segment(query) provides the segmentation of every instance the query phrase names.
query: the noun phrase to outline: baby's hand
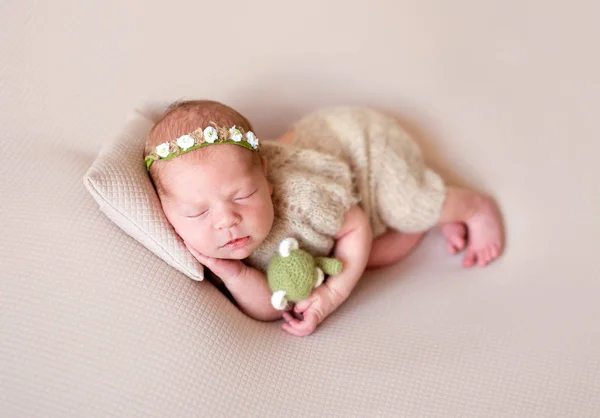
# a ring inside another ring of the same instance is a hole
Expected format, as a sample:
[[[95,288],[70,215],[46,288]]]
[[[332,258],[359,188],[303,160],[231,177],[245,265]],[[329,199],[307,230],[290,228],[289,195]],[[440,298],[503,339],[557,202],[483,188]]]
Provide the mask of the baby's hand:
[[[294,308],[295,314],[302,314],[302,319],[296,319],[288,312],[284,312],[283,315],[285,322],[282,326],[283,330],[295,336],[306,336],[314,332],[319,324],[340,305],[342,301],[337,296],[325,282],[324,284],[315,289],[309,297],[297,303]]]
[[[185,243],[186,247],[199,262],[211,270],[216,275],[227,285],[227,283],[243,275],[248,267],[239,260],[221,259],[206,256],[198,252],[197,250]]]

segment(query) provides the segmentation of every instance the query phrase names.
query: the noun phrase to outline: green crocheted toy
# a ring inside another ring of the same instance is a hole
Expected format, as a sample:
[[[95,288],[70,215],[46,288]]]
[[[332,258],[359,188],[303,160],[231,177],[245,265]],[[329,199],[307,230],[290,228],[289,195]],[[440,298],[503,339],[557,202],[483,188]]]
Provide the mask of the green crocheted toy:
[[[334,258],[322,257],[314,257],[306,251],[299,249],[298,241],[293,238],[285,238],[280,244],[278,253],[273,258],[267,268],[267,275],[269,286],[273,294],[271,300],[273,306],[279,310],[285,309],[289,301],[296,302],[304,299],[310,295],[313,289],[321,285],[324,279],[325,274],[334,275],[341,273],[343,266],[342,262]]]

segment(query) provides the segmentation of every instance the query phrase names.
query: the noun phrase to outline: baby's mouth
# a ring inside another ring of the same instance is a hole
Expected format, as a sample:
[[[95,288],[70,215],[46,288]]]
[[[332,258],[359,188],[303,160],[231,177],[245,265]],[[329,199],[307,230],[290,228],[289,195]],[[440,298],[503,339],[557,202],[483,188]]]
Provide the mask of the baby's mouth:
[[[222,248],[236,249],[241,248],[247,245],[250,239],[249,235],[246,237],[234,239],[225,244]]]

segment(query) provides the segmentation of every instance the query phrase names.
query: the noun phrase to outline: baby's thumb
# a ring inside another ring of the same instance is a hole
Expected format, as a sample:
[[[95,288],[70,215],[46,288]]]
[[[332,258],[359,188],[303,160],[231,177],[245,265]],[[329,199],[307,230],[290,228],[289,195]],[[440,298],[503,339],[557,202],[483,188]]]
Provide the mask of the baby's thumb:
[[[298,313],[302,313],[307,310],[314,301],[314,295],[313,297],[312,295],[307,298],[300,301],[295,304],[294,311]]]

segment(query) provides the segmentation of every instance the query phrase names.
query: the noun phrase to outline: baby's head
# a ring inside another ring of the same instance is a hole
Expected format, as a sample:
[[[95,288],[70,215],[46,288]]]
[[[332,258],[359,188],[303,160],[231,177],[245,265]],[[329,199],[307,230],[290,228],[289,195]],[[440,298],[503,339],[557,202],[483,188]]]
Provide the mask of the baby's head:
[[[258,152],[236,144],[221,143],[186,152],[171,159],[153,161],[149,171],[157,191],[165,215],[181,238],[189,245],[206,256],[225,259],[242,259],[247,257],[267,238],[273,222],[274,212],[271,198],[272,188],[266,177],[266,161]],[[145,156],[155,151],[158,145],[175,140],[198,129],[203,130],[213,123],[220,127],[230,128],[235,126],[247,132],[253,130],[247,119],[233,109],[220,103],[211,101],[191,101],[173,104],[152,129],[146,141]]]

